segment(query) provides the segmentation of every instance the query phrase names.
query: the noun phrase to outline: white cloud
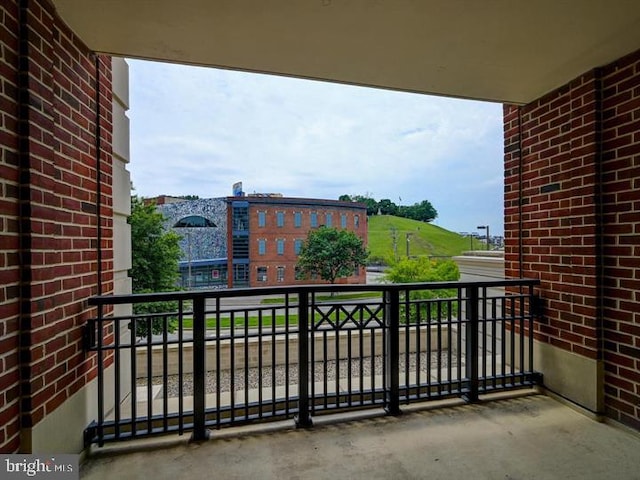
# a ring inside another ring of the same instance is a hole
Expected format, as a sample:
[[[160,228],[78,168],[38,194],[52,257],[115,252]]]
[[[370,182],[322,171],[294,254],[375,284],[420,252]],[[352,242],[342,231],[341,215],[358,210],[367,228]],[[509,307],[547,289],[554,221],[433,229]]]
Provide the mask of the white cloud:
[[[472,224],[489,223],[496,232],[502,231],[502,109],[500,105],[254,74],[138,61],[130,62],[131,86],[131,111],[132,177],[137,193],[144,196],[194,194],[205,197],[229,195],[234,182],[243,181],[246,192],[280,192],[289,196],[336,198],[343,193],[360,194],[371,193],[376,199],[387,198],[407,204],[429,199],[439,212],[438,224],[453,230],[469,230]]]

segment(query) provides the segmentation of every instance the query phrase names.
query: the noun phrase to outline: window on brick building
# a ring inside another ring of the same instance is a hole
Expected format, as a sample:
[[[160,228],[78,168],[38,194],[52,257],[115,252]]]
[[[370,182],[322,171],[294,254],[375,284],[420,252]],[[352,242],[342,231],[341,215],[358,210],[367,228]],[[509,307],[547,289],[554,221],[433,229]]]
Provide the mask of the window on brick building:
[[[284,222],[285,216],[284,212],[280,211],[276,213],[277,227],[284,227]]]
[[[301,227],[302,223],[302,213],[300,212],[295,212],[294,215],[294,227],[299,228]]]
[[[311,212],[310,217],[310,224],[311,228],[314,228],[318,227],[318,216],[317,212]]]
[[[294,243],[294,250],[296,255],[299,255],[303,244],[303,240],[301,239],[296,239]]]
[[[258,251],[259,255],[265,255],[266,253],[266,239],[259,239],[258,242]]]
[[[277,282],[284,282],[285,272],[285,267],[283,266],[278,266],[276,270],[277,278]]]
[[[333,219],[333,214],[331,213],[326,213],[325,220],[325,225],[328,227],[332,227]]]
[[[345,214],[341,214],[341,228],[345,229],[346,227],[347,229],[347,215]]]
[[[266,225],[266,212],[262,211],[259,211],[258,214],[258,226],[261,227],[265,227]]]
[[[354,215],[354,227],[357,228],[359,227],[359,215]]]
[[[283,255],[284,253],[284,239],[278,239],[276,240],[277,248],[277,254],[279,255]]]
[[[267,280],[267,267],[257,267],[257,281],[260,282],[266,282]]]

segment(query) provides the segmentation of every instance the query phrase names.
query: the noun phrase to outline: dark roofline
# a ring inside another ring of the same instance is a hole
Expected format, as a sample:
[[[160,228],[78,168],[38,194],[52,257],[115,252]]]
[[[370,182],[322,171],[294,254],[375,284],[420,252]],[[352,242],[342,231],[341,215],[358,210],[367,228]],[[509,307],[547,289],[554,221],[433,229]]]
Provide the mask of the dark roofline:
[[[319,199],[288,197],[267,197],[239,196],[237,197],[226,197],[227,204],[235,201],[240,202],[246,202],[252,204],[279,205],[297,205],[302,207],[307,206],[329,207],[350,208],[367,211],[367,206],[362,203],[341,201],[339,200]]]

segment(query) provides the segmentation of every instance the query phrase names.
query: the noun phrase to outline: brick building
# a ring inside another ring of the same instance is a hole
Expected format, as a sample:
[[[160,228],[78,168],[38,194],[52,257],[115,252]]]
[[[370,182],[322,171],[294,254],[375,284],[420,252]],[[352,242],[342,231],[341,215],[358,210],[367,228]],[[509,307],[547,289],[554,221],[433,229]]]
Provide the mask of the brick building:
[[[228,237],[227,244],[231,246],[228,257],[229,286],[258,286],[324,283],[322,279],[299,278],[295,271],[299,251],[310,230],[322,225],[352,231],[367,243],[367,225],[366,206],[361,204],[329,200],[294,198],[264,195],[254,196],[250,195],[245,197],[231,197],[227,199],[228,207]],[[364,268],[360,268],[353,275],[342,279],[337,279],[337,283],[366,283],[366,273]]]
[[[367,243],[367,223],[366,206],[357,203],[318,199],[290,198],[272,194],[251,194],[247,196],[213,198],[159,203],[156,208],[165,216],[165,228],[175,230],[181,237],[182,258],[179,264],[181,275],[181,286],[185,288],[236,287],[323,283],[321,279],[297,278],[296,265],[299,251],[310,230],[324,225],[353,231]],[[180,220],[192,215],[201,216],[211,221],[213,226],[206,228],[174,227]],[[338,283],[366,283],[366,272],[362,267],[354,275],[337,280]]]

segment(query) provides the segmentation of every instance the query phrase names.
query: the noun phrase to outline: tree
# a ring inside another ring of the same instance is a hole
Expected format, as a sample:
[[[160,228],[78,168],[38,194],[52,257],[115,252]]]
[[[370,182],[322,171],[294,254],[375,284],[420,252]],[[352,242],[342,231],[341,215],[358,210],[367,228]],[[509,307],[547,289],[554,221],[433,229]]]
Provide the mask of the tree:
[[[398,215],[399,216],[425,222],[430,222],[437,218],[437,211],[428,200],[423,200],[422,202],[409,206],[400,206]]]
[[[437,218],[437,211],[428,200],[424,200],[416,205],[417,213],[417,220],[425,222],[430,222]]]
[[[383,215],[394,215],[394,216],[398,214],[398,206],[393,202],[389,199],[381,199],[378,203],[379,212]]]
[[[131,227],[132,251],[132,267],[130,273],[132,280],[133,293],[146,292],[157,292],[175,290],[176,283],[179,275],[178,262],[181,255],[181,250],[179,244],[180,236],[173,232],[165,232],[164,227],[164,217],[153,204],[146,205],[135,195],[132,199],[131,213],[129,220]]]
[[[317,229],[311,231],[301,249],[297,265],[302,274],[308,276],[315,274],[330,283],[335,283],[336,278],[351,276],[357,268],[364,266],[368,255],[361,238],[351,231],[322,226]]]
[[[397,205],[389,199],[382,199],[378,202],[368,194],[362,195],[355,195],[351,196],[346,194],[340,196],[338,200],[345,201],[350,201],[365,204],[367,208],[367,216],[379,214],[397,216],[429,223],[434,220],[438,215],[437,211],[427,199],[409,206]]]
[[[131,227],[132,251],[132,267],[130,271],[133,293],[145,293],[175,291],[179,274],[178,263],[181,253],[179,244],[180,236],[173,232],[165,232],[164,227],[164,216],[157,211],[154,204],[145,205],[142,199],[133,195],[129,223]],[[134,303],[134,313],[138,314],[149,313],[165,313],[177,310],[177,302]],[[152,333],[158,333],[164,329],[164,316],[159,316],[152,319]],[[147,322],[139,319],[136,323],[136,335],[141,336],[147,335]],[[169,329],[175,329],[174,317],[167,317]]]
[[[351,198],[355,202],[365,204],[367,208],[367,215],[369,216],[377,214],[378,208],[378,202],[374,199],[367,195],[364,196],[360,195],[356,195]]]

